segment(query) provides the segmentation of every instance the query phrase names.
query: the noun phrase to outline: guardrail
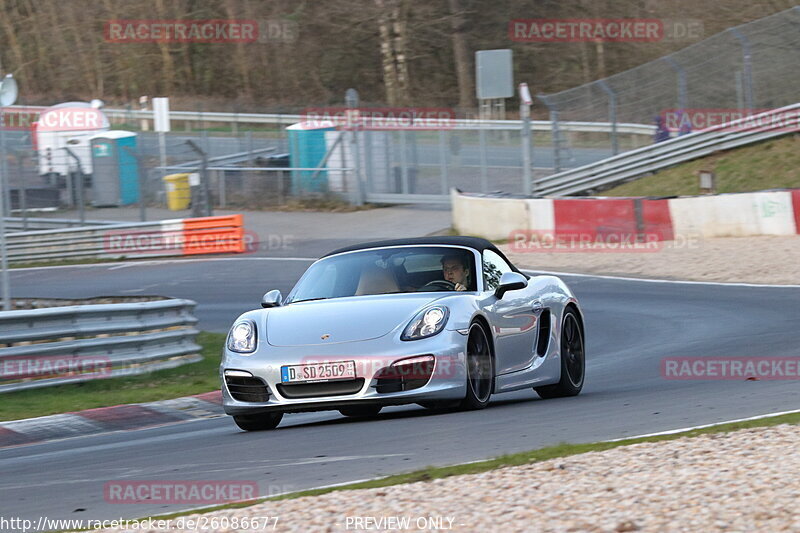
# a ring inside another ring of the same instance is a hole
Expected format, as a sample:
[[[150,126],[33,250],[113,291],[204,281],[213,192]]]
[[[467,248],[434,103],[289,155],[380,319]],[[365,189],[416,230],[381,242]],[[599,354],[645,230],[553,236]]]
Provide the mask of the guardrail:
[[[10,233],[6,234],[8,258],[10,262],[30,262],[66,259],[98,258],[103,259],[117,259],[133,257],[152,257],[245,252],[243,215],[222,216],[182,219],[173,219],[154,222],[114,224],[83,227]]]
[[[800,131],[800,103],[744,118],[649,146],[637,149],[587,165],[535,180],[534,189],[537,195],[562,196],[590,191],[595,192],[626,182],[646,174],[717,152],[753,143],[783,135],[790,131]]]
[[[4,217],[5,227],[6,231],[28,231],[54,229],[88,226],[104,226],[116,224],[118,223],[113,221],[93,220],[87,220],[81,221],[77,219],[46,218],[34,217]]]
[[[200,346],[194,342],[198,331],[195,327],[197,320],[192,313],[196,303],[190,300],[172,299],[149,302],[71,306],[0,312],[0,347],[0,377],[0,393],[79,382],[102,378],[141,374],[161,369],[170,368],[201,360]]]
[[[271,114],[185,111],[170,111],[170,118],[177,121],[256,124],[291,125],[308,119],[306,115],[290,114]],[[478,128],[493,130],[520,130],[521,120],[495,120],[459,119],[453,121],[452,129],[472,130]],[[613,129],[613,124],[608,122],[559,121],[559,129],[563,131],[582,132],[595,132],[610,133]],[[103,111],[108,118],[113,119],[153,120],[153,110],[135,110],[104,108]],[[652,136],[656,130],[655,126],[635,123],[621,123],[616,126],[616,132],[623,134],[635,134]],[[531,121],[531,128],[535,131],[552,131],[552,121]],[[41,106],[9,106],[8,109],[19,107],[28,111],[47,109]]]

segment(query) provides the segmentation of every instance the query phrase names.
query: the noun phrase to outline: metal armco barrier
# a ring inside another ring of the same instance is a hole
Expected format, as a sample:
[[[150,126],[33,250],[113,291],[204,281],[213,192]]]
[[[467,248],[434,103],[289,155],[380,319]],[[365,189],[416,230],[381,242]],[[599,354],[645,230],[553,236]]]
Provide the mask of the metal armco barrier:
[[[65,228],[81,226],[104,226],[116,224],[118,223],[113,221],[89,220],[82,221],[75,219],[45,218],[30,217],[24,218],[21,217],[4,217],[5,225],[7,231],[28,231]]]
[[[170,111],[171,119],[177,121],[254,124],[291,125],[308,119],[307,115],[287,114],[272,114],[186,111]],[[506,130],[514,128],[519,129],[523,123],[519,120],[497,120],[457,119],[452,122],[452,129],[473,129],[477,128]],[[608,122],[563,121],[559,123],[559,128],[564,131],[606,133],[612,132],[614,125]],[[153,110],[135,110],[104,108],[103,113],[110,119],[128,120],[132,119],[139,120],[144,119],[153,120]],[[652,136],[656,128],[650,124],[628,123],[620,123],[615,126],[618,133]],[[531,120],[531,128],[535,131],[551,131],[552,121]],[[40,111],[46,108],[41,106],[8,106],[9,109],[22,108],[29,111]]]
[[[200,346],[195,343],[197,319],[193,316],[194,300],[171,299],[148,302],[71,306],[0,312],[0,393],[85,381],[99,378],[141,374],[160,369],[171,368],[200,360]],[[88,361],[101,361],[103,369],[78,367]]]
[[[184,219],[174,219],[155,222],[120,224],[12,233],[7,234],[9,262],[32,262],[59,259],[76,259],[89,258],[112,259],[228,253],[241,253],[245,251],[243,215],[232,215]]]
[[[717,152],[780,136],[790,132],[800,131],[800,103],[755,115],[631,151],[587,165],[535,180],[536,195],[561,196],[606,189],[655,171]]]

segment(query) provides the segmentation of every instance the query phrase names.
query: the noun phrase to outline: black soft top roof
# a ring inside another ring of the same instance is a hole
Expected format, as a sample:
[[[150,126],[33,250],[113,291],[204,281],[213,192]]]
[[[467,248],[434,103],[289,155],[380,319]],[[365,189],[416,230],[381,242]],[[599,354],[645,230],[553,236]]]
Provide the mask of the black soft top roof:
[[[427,237],[421,237],[397,239],[370,242],[344,247],[333,251],[322,257],[326,257],[341,253],[374,248],[407,245],[450,245],[468,247],[476,250],[481,253],[485,250],[491,250],[499,255],[511,266],[514,271],[520,272],[494,244],[485,239],[476,237],[456,236],[429,236]]]

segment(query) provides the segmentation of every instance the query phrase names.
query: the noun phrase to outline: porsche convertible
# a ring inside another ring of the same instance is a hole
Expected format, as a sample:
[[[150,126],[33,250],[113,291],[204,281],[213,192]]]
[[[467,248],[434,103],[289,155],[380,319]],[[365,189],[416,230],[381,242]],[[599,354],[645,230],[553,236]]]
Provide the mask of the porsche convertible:
[[[275,289],[262,296],[261,309],[246,312],[236,319],[228,334],[220,368],[224,409],[244,431],[275,429],[285,413],[335,409],[348,417],[370,417],[389,405],[417,404],[430,409],[480,409],[487,406],[493,394],[533,388],[542,399],[578,395],[583,386],[585,362],[584,319],[577,299],[561,279],[548,275],[530,276],[520,271],[490,241],[468,237],[428,237],[366,243],[333,251],[312,264],[285,298]]]

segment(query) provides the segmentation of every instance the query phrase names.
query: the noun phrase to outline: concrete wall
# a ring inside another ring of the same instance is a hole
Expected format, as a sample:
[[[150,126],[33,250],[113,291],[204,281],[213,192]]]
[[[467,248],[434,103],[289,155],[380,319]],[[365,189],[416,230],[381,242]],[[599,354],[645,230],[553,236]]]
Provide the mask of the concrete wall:
[[[677,235],[705,238],[731,236],[775,235],[792,235],[800,233],[800,190],[745,193],[668,199],[624,198],[568,198],[512,199],[463,194],[453,190],[451,194],[453,210],[453,226],[459,233],[484,237],[495,240],[510,239],[521,232],[554,235],[584,235],[592,237],[626,234],[646,236],[648,240],[671,240]]]

